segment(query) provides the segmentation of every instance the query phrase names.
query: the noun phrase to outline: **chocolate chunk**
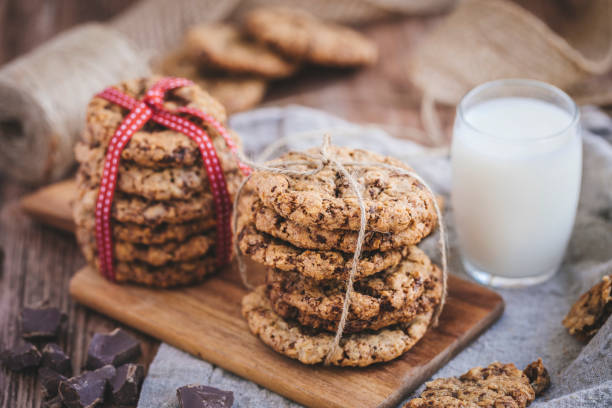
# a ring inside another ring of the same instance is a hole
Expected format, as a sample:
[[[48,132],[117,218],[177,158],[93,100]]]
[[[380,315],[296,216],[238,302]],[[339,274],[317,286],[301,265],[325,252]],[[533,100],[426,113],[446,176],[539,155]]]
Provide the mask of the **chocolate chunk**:
[[[193,384],[181,387],[177,389],[177,394],[179,402],[181,408],[228,408],[232,407],[234,399],[233,392],[221,390],[211,387]]]
[[[59,395],[58,395],[50,399],[46,400],[45,399],[42,403],[41,408],[63,408],[63,405],[61,399]]]
[[[58,308],[52,307],[30,308],[25,307],[22,311],[21,316],[21,322],[22,336],[27,339],[38,338],[52,338],[57,337],[62,321],[65,320],[66,316],[60,312]]]
[[[90,369],[95,369],[111,363],[114,367],[130,362],[134,362],[140,355],[140,343],[133,337],[122,329],[118,328],[108,334],[96,333],[92,339],[89,346],[86,366]]]
[[[46,398],[50,398],[55,397],[58,393],[59,383],[68,379],[66,377],[52,369],[47,367],[41,367],[38,371],[38,378],[40,383],[42,387],[43,394]]]
[[[86,372],[78,376],[60,382],[59,389],[59,394],[64,405],[69,408],[91,408],[101,405],[104,401],[105,394],[108,387],[108,382],[115,376],[115,368],[109,364],[94,371]]]
[[[13,371],[21,371],[34,368],[39,366],[42,358],[41,354],[33,344],[25,342],[9,350],[5,350],[0,356],[0,358],[5,366]]]
[[[140,389],[144,376],[144,365],[128,363],[117,368],[114,378],[110,381],[113,403],[120,405],[137,405]]]
[[[534,390],[537,397],[539,395],[549,388],[550,384],[550,377],[547,370],[544,366],[541,357],[539,359],[531,363],[524,369],[524,374],[530,379],[530,384]]]
[[[49,368],[63,375],[68,376],[72,375],[72,369],[70,357],[66,355],[60,346],[54,343],[49,343],[43,348],[42,353],[42,366]]]

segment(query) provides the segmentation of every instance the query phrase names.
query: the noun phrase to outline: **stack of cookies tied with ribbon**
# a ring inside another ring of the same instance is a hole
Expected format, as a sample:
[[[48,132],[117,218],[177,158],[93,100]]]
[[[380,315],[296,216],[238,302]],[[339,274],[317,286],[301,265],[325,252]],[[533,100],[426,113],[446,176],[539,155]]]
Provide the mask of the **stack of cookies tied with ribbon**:
[[[435,197],[425,183],[410,167],[395,159],[366,151],[333,146],[326,137],[323,147],[301,152],[290,152],[263,165],[252,164],[255,170],[239,192],[235,218],[236,244],[242,254],[266,267],[266,283],[255,288],[243,298],[242,311],[251,331],[275,351],[306,364],[322,363],[341,366],[366,366],[395,359],[413,347],[436,322],[443,305],[446,291],[445,253],[442,270],[416,245],[435,229],[441,216]]]
[[[226,116],[224,107],[198,86],[185,79],[153,77],[127,81],[106,89],[95,96],[88,106],[82,140],[75,148],[79,167],[77,176],[78,194],[73,207],[78,241],[88,262],[109,280],[120,282],[132,282],[155,287],[168,287],[195,283],[230,261],[232,253],[231,240],[231,211],[234,194],[249,169],[237,160],[238,136],[225,128]]]

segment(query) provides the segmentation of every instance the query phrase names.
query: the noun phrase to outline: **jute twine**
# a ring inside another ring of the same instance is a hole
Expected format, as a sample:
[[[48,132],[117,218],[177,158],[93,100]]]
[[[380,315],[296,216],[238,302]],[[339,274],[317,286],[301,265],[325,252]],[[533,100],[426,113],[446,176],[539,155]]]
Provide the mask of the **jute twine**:
[[[350,271],[347,280],[341,316],[332,346],[326,357],[325,364],[328,365],[338,349],[344,330],[350,307],[351,299],[354,289],[354,278],[357,270],[367,226],[366,206],[361,192],[362,188],[346,167],[381,167],[415,179],[424,186],[431,196],[438,219],[439,230],[439,243],[442,261],[442,295],[440,301],[432,318],[432,325],[436,326],[445,303],[447,292],[447,254],[446,233],[440,207],[432,190],[426,182],[416,173],[399,167],[377,162],[357,161],[342,161],[336,158],[331,149],[331,137],[326,134],[323,139],[319,154],[302,153],[310,160],[276,162],[276,167],[252,161],[240,153],[240,160],[255,170],[284,175],[297,178],[316,175],[325,168],[330,167],[335,169],[344,177],[355,194],[360,208],[360,226]],[[241,278],[246,287],[253,288],[248,279],[248,273],[236,239],[234,239],[234,246]],[[238,205],[234,204],[232,219],[234,238],[238,232]],[[252,176],[252,173],[242,182],[236,193],[235,203],[240,201],[241,193]],[[311,170],[291,170],[292,166],[305,165],[315,167]]]
[[[106,86],[126,77],[136,77],[150,74],[147,62],[123,36],[110,28],[99,24],[87,24],[62,34],[28,54],[4,66],[0,71],[0,169],[17,179],[34,183],[44,182],[60,178],[73,164],[73,146],[84,123],[85,110],[91,97]]]

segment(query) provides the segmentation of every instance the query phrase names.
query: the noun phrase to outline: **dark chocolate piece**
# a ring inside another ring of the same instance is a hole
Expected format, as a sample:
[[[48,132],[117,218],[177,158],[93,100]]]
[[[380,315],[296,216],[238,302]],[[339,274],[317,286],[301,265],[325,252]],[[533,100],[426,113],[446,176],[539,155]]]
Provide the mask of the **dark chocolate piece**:
[[[63,405],[61,399],[59,395],[56,395],[56,396],[50,399],[44,400],[42,403],[41,408],[63,408]]]
[[[104,401],[105,394],[110,380],[114,377],[116,369],[109,364],[94,371],[86,372],[80,375],[60,382],[59,387],[59,394],[64,405],[69,408],[92,408],[101,405]]]
[[[25,342],[1,353],[0,358],[6,367],[13,371],[21,371],[38,367],[40,364],[42,356],[38,350],[32,343]]]
[[[140,343],[132,336],[123,330],[118,328],[107,334],[96,333],[92,339],[89,346],[87,361],[86,365],[88,369],[95,369],[111,363],[116,367],[126,363],[133,362],[139,357],[141,352],[140,347]]]
[[[46,398],[50,398],[54,397],[58,394],[59,382],[68,380],[68,378],[52,369],[47,367],[41,367],[38,371],[38,378],[40,383],[42,387],[43,394]]]
[[[177,395],[179,402],[180,408],[231,408],[233,404],[234,400],[233,392],[221,390],[219,389],[207,386],[194,384],[181,387],[177,389]]]
[[[144,365],[128,363],[117,368],[115,376],[111,379],[110,383],[113,403],[120,405],[137,405],[140,390],[144,376]]]
[[[52,307],[30,308],[27,307],[22,310],[21,317],[21,323],[22,337],[27,339],[38,338],[53,338],[57,337],[62,321],[65,320],[66,316],[60,312],[58,308]]]
[[[72,369],[70,357],[66,355],[59,345],[52,343],[48,343],[42,350],[42,366],[47,367],[63,375],[67,376],[71,376],[72,372]]]

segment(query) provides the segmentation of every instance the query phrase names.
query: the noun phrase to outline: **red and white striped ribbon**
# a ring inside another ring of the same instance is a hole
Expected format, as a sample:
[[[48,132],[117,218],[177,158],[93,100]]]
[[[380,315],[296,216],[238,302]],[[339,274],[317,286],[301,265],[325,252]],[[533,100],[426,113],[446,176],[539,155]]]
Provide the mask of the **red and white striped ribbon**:
[[[245,176],[251,173],[251,168],[239,161],[237,154],[237,147],[225,128],[209,114],[193,108],[184,107],[171,111],[164,108],[163,103],[166,92],[179,87],[194,85],[191,81],[180,78],[163,78],[147,91],[143,99],[139,101],[110,86],[97,96],[130,110],[111,138],[106,154],[100,188],[96,204],[96,239],[101,273],[109,280],[115,280],[112,236],[110,220],[112,204],[116,186],[118,167],[122,151],[135,132],[142,128],[150,120],[186,135],[196,143],[200,151],[207,173],[215,204],[217,223],[216,255],[219,266],[228,263],[231,255],[231,231],[230,224],[232,203],[228,191],[226,182],[217,153],[209,136],[206,131],[179,114],[185,114],[199,119],[213,127],[225,140],[227,147],[233,152],[241,170]]]

